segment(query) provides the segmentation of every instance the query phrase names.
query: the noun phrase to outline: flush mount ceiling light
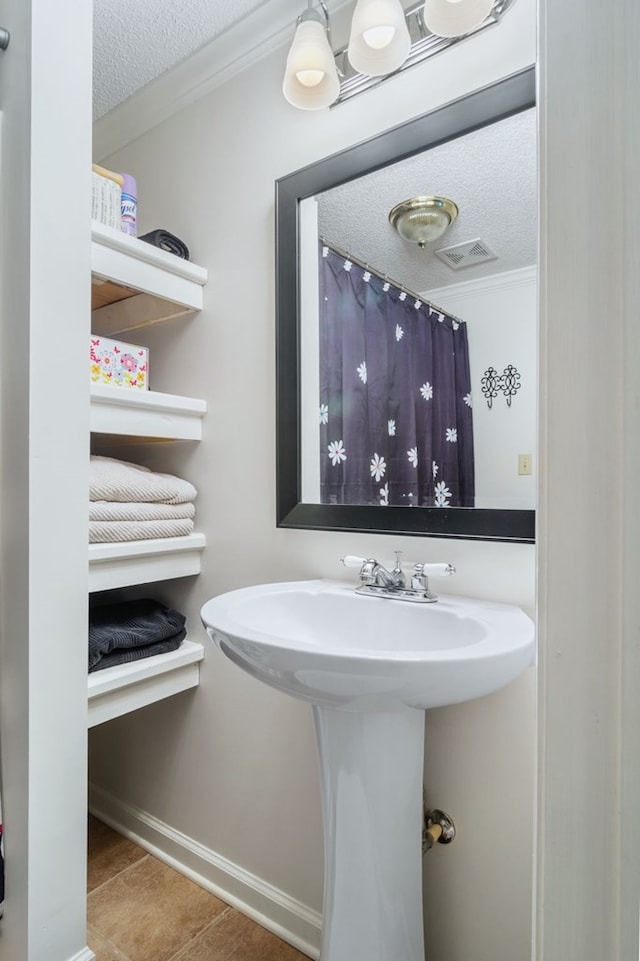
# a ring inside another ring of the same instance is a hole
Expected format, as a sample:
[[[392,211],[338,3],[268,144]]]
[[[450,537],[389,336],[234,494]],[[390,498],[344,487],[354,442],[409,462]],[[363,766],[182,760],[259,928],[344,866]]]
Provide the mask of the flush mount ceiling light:
[[[489,15],[493,6],[493,0],[425,0],[424,9],[424,19],[427,29],[432,33],[438,36],[449,38],[465,35],[480,26]]]
[[[353,68],[360,73],[372,76],[383,76],[398,69],[405,62],[411,47],[411,39],[400,0],[358,0],[353,16],[348,51],[348,58]]]
[[[307,0],[308,8],[297,18],[295,35],[288,55],[283,86],[284,97],[294,106],[306,110],[317,110],[343,102],[396,74],[444,50],[462,38],[496,24],[516,0],[417,0],[403,10],[402,0],[357,0],[353,14],[349,44],[335,53],[331,47],[329,15],[326,0]]]
[[[421,248],[439,238],[451,226],[458,214],[458,207],[452,200],[443,197],[429,196],[421,196],[404,201],[393,207],[389,214],[389,221],[403,239],[416,244]]]
[[[327,7],[322,2],[319,10],[314,9],[310,0],[308,9],[298,17],[296,32],[287,59],[283,84],[283,93],[288,102],[298,108],[310,110],[322,109],[335,101],[338,96],[340,87],[334,55],[329,42],[329,23]]]

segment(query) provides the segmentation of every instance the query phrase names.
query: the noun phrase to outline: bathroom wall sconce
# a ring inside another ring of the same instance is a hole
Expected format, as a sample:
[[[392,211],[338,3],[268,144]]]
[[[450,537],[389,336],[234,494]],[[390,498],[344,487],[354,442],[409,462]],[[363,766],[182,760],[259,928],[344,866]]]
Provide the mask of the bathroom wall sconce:
[[[459,209],[455,202],[447,198],[432,196],[422,196],[406,200],[394,206],[388,216],[389,221],[403,239],[416,244],[422,249],[428,244],[440,238],[456,219]]]
[[[282,93],[292,105],[304,110],[315,110],[336,105],[443,50],[465,38],[497,23],[516,0],[419,0],[404,10],[400,0],[357,0],[353,15],[348,46],[336,51],[332,51],[328,8],[325,0],[308,0],[308,8],[297,18],[295,34],[287,59]]]

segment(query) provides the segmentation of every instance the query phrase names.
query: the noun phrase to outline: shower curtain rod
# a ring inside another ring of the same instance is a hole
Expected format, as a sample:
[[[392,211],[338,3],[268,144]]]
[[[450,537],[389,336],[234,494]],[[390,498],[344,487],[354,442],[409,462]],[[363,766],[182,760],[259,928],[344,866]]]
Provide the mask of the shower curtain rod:
[[[437,305],[411,290],[404,285],[398,282],[393,280],[385,274],[343,249],[333,242],[320,237],[320,240],[323,245],[327,246],[340,256],[354,263],[361,268],[373,274],[380,279],[400,290],[421,303],[426,304],[431,308],[443,314],[459,323],[467,323],[464,320],[454,315],[448,310]]]

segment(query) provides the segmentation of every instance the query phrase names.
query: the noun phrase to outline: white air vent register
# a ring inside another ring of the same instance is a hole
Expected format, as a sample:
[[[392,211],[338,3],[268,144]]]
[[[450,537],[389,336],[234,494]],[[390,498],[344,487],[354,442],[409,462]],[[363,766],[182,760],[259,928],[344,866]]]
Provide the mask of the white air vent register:
[[[463,268],[481,264],[498,258],[480,238],[472,240],[434,251],[435,255],[455,271]]]

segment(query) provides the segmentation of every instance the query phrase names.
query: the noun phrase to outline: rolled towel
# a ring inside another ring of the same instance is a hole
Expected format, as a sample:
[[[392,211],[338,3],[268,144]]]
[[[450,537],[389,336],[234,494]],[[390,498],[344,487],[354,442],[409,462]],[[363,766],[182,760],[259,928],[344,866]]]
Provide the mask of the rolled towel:
[[[185,260],[189,260],[189,250],[185,243],[177,237],[164,229],[156,229],[137,238],[156,246]]]
[[[185,518],[169,520],[93,521],[89,521],[89,543],[116,543],[150,539],[178,537],[191,534],[194,529],[194,523],[192,519]]]
[[[160,521],[180,519],[192,519],[195,515],[195,505],[191,502],[180,504],[131,503],[125,502],[92,501],[89,505],[89,521]]]
[[[186,618],[179,611],[170,609],[151,599],[142,599],[89,607],[88,662],[89,672],[177,649],[186,635],[185,624]]]
[[[170,504],[179,504],[192,501],[197,497],[196,488],[187,481],[168,474],[151,472],[148,468],[111,458],[93,455],[90,459],[90,501],[135,502],[146,502]]]

